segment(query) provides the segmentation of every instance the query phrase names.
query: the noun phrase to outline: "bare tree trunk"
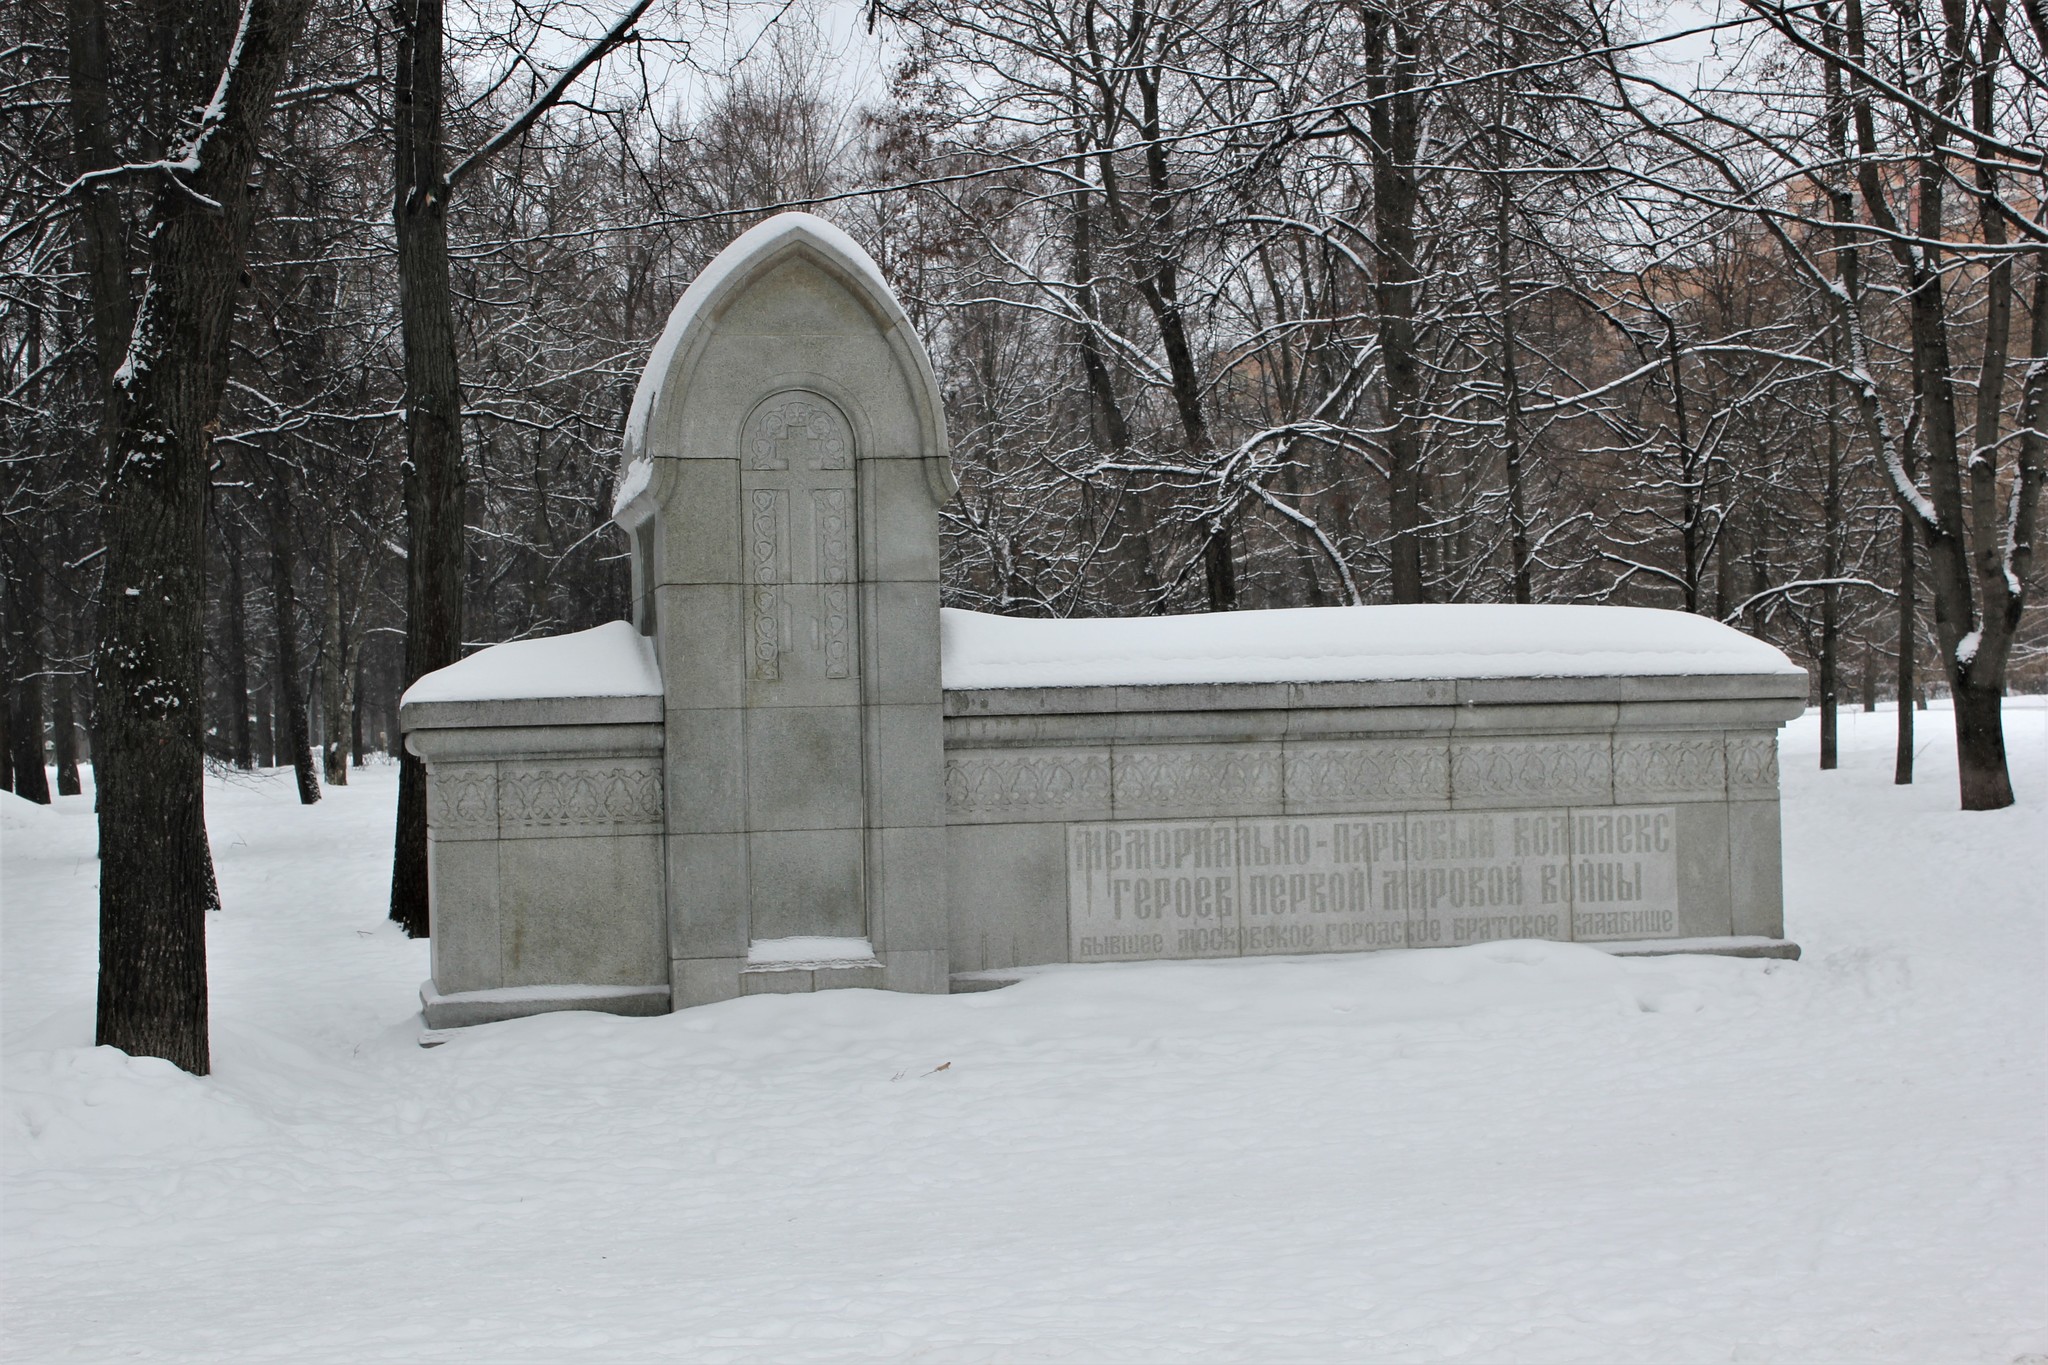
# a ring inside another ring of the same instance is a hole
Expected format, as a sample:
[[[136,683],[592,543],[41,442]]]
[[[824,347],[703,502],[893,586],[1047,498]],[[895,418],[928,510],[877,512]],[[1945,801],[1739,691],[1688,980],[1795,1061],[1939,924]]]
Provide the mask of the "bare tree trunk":
[[[54,601],[51,612],[52,640],[55,667],[51,677],[52,748],[57,774],[58,794],[76,796],[82,793],[75,697],[75,627],[68,604]]]
[[[350,689],[350,745],[351,767],[360,768],[365,767],[364,718],[364,700],[365,672],[359,647],[357,652],[356,665],[352,672],[352,683]]]
[[[1375,231],[1375,299],[1387,405],[1391,531],[1391,593],[1396,604],[1428,601],[1421,552],[1423,470],[1420,430],[1420,359],[1415,327],[1417,279],[1415,219],[1420,198],[1415,164],[1420,128],[1420,102],[1414,88],[1418,62],[1417,36],[1403,19],[1383,9],[1366,13],[1367,90],[1369,95],[1370,160]]]
[[[11,747],[10,764],[15,794],[36,804],[49,805],[51,801],[45,747],[45,728],[40,680],[32,675],[18,680],[10,690],[8,738]]]
[[[43,576],[37,547],[24,544],[18,527],[10,540],[6,580],[9,647],[8,655],[7,704],[10,712],[9,735],[14,793],[34,803],[48,805],[51,801],[45,753],[44,675],[45,659],[41,641],[44,611]]]
[[[1824,589],[1822,633],[1819,667],[1820,752],[1819,765],[1822,770],[1832,770],[1838,768],[1838,698],[1837,623],[1833,600],[1839,590],[1831,586]]]
[[[1135,214],[1121,189],[1116,158],[1098,149],[1104,201],[1119,227],[1136,241],[1145,258],[1145,268],[1135,271],[1130,282],[1145,303],[1159,334],[1168,373],[1168,385],[1182,430],[1182,446],[1189,465],[1200,465],[1210,457],[1210,434],[1202,400],[1202,387],[1180,293],[1181,262],[1178,252],[1175,191],[1163,134],[1160,88],[1164,73],[1158,64],[1136,64],[1129,74],[1140,96],[1136,131],[1145,143],[1142,161],[1145,173],[1143,205]],[[1205,524],[1202,554],[1207,605],[1212,612],[1236,608],[1236,577],[1231,551],[1232,508],[1225,506]],[[1219,505],[1228,494],[1219,488]]]
[[[1820,766],[1824,771],[1838,768],[1838,738],[1840,602],[1840,586],[1834,581],[1841,575],[1842,461],[1843,457],[1835,381],[1831,376],[1828,381],[1827,446],[1823,499],[1823,578],[1828,580],[1823,589],[1819,680],[1820,702]]]
[[[1525,444],[1512,291],[1507,188],[1504,182],[1500,189],[1496,223],[1496,268],[1500,291],[1501,380],[1503,391],[1503,468],[1509,515],[1512,601],[1526,605],[1533,601],[1532,557],[1523,470]],[[1505,160],[1505,147],[1499,155]],[[1505,141],[1504,128],[1500,140]]]
[[[1096,438],[1106,444],[1113,460],[1121,462],[1129,456],[1131,442],[1130,431],[1098,333],[1101,312],[1094,284],[1093,206],[1088,191],[1077,192],[1073,221],[1074,268],[1078,306],[1086,320],[1077,333],[1096,429]],[[1118,502],[1130,521],[1136,549],[1133,559],[1138,579],[1139,593],[1148,611],[1158,610],[1162,596],[1153,543],[1153,520],[1142,490],[1131,487],[1128,473],[1123,477]]]
[[[1704,497],[1704,481],[1691,435],[1689,398],[1684,375],[1682,351],[1675,318],[1659,309],[1666,335],[1668,377],[1672,392],[1675,439],[1679,456],[1682,509],[1679,525],[1682,565],[1683,609],[1693,614],[1702,608],[1701,582],[1704,565],[1699,545]]]
[[[2014,804],[2002,730],[2002,688],[1972,677],[1968,670],[1957,670],[1951,681],[1951,698],[1959,752],[1959,781],[1963,810],[1999,809]]]
[[[100,963],[96,1043],[160,1057],[196,1074],[208,1071],[205,911],[217,901],[203,815],[202,695],[204,538],[209,455],[227,373],[228,337],[253,207],[250,188],[260,130],[308,9],[308,0],[249,0],[244,8],[221,0],[185,0],[172,11],[159,74],[177,110],[201,110],[199,125],[179,129],[175,141],[195,167],[157,188],[151,208],[147,288],[102,420],[111,464],[103,505],[106,547],[95,695],[95,757],[100,819]]]
[[[1956,570],[1976,575],[1974,599],[1982,608],[1974,630],[1944,650],[1951,686],[1958,750],[1961,806],[1966,810],[2000,809],[2015,803],[2002,730],[2002,704],[2009,651],[2020,622],[2031,554],[2031,527],[2041,479],[2041,364],[2048,359],[2048,320],[2039,311],[2048,304],[2048,274],[2037,268],[2034,294],[2033,359],[2022,403],[2023,434],[2008,516],[2000,516],[1997,460],[2015,292],[2013,255],[2001,251],[1988,266],[1982,346],[1964,489],[1975,534],[1976,554],[1958,553]],[[1983,135],[1995,134],[1995,73],[2002,59],[2005,6],[2002,2],[1986,4],[1981,11],[1981,57],[1971,81],[1972,126]],[[1995,202],[2000,188],[1994,160],[1987,154],[1976,161],[1980,229],[1987,244],[1997,249],[2008,244],[2008,223]],[[1951,42],[1967,40],[1961,18],[1948,14]]]
[[[462,447],[462,402],[457,361],[446,217],[449,186],[445,169],[443,0],[400,0],[395,121],[397,133],[395,206],[404,361],[407,455],[404,467],[404,497],[408,526],[407,617],[403,685],[458,660],[461,650],[466,472]],[[430,933],[424,765],[414,755],[402,751],[390,915],[413,938]]]
[[[222,523],[227,574],[225,610],[228,651],[227,666],[227,691],[232,713],[230,720],[230,759],[236,769],[247,771],[253,767],[251,732],[246,602],[241,563],[241,548],[236,529]]]
[[[527,600],[528,630],[539,631],[552,619],[550,577],[552,570],[550,558],[553,548],[553,532],[549,515],[549,467],[544,439],[536,435],[533,464],[533,485],[527,548]]]
[[[1180,296],[1180,262],[1165,245],[1174,235],[1174,208],[1164,150],[1158,98],[1159,69],[1154,68],[1138,73],[1147,142],[1145,159],[1150,195],[1149,229],[1160,245],[1151,272],[1135,282],[1153,315],[1167,360],[1171,388],[1190,462],[1198,463],[1209,457],[1211,441],[1194,352]],[[1232,546],[1232,514],[1227,507],[1208,522],[1203,549],[1204,581],[1207,606],[1212,612],[1237,609],[1237,588]]]
[[[1736,577],[1740,561],[1740,538],[1738,531],[1739,522],[1733,513],[1732,492],[1724,483],[1721,489],[1721,514],[1714,539],[1715,553],[1715,574],[1716,618],[1726,621],[1742,599]]]
[[[295,775],[300,803],[310,805],[319,802],[320,790],[313,763],[304,684],[298,653],[298,615],[295,583],[296,551],[290,491],[276,455],[262,456],[265,512],[269,541],[276,651],[276,687],[283,727],[283,738]]]
[[[561,70],[555,82],[517,118],[451,172],[446,169],[444,118],[444,0],[396,0],[398,39],[394,73],[395,176],[394,192],[407,449],[403,473],[408,539],[404,684],[461,657],[466,488],[462,443],[462,410],[446,215],[455,184],[501,149],[517,141],[578,76],[628,37],[652,0],[634,0],[607,33]],[[413,938],[429,934],[425,772],[420,760],[401,749],[401,762],[390,915]]]
[[[81,264],[88,283],[89,314],[104,404],[113,402],[111,387],[131,336],[133,311],[127,254],[127,234],[118,190],[111,181],[96,181],[82,191],[78,227]],[[112,132],[104,0],[67,0],[67,68],[72,140],[77,172],[105,172],[121,163]],[[103,453],[108,443],[104,414],[100,436]]]
[[[256,708],[254,729],[260,767],[267,769],[277,766],[278,747],[276,725],[274,683],[267,682],[254,693],[254,704]]]
[[[2022,437],[2019,475],[2007,519],[1999,516],[1995,442],[1963,448],[1941,246],[1932,240],[1910,242],[1891,206],[1890,187],[1906,166],[1878,155],[1874,120],[1865,99],[1854,106],[1862,196],[1874,224],[1887,233],[1906,284],[1912,380],[1926,457],[1924,496],[1894,486],[1902,514],[1924,543],[1941,667],[1954,697],[1959,783],[1964,810],[1999,809],[2013,802],[1999,713],[2008,651],[2022,610],[2032,520],[2040,486],[2038,434]],[[1942,224],[1946,192],[1954,177],[1952,128],[1931,120],[1921,126],[1910,165],[1913,221],[1926,226]],[[2000,252],[1991,268],[1979,388],[1980,402],[2001,407],[2010,318],[2010,256]],[[2003,13],[1999,6],[1943,9],[1948,51],[1966,54],[1970,10],[1984,20],[1982,63],[1971,117],[1978,131],[1989,136],[1992,99],[1989,71],[1999,63]],[[1996,249],[2006,241],[2005,219],[1993,207],[1997,186],[1993,157],[1977,159],[1980,223],[1986,244]],[[1849,56],[1859,68],[1869,61],[1861,0],[1847,0],[1843,12]],[[2034,354],[2041,359],[2048,332],[2037,318]],[[1962,80],[1964,64],[1952,62],[1942,80]],[[2035,366],[2026,411],[2039,414],[2031,389],[2042,378]],[[1997,415],[1979,410],[1994,433]]]
[[[1917,692],[1915,655],[1917,630],[1915,595],[1915,541],[1913,527],[1901,512],[1898,554],[1900,558],[1898,600],[1896,695],[1897,699],[1897,719],[1895,753],[1895,785],[1912,784],[1914,777],[1915,719],[1913,713]]]
[[[1512,185],[1509,174],[1510,150],[1506,82],[1498,83],[1495,92],[1493,155],[1495,201],[1493,219],[1494,272],[1498,296],[1501,357],[1503,473],[1509,516],[1509,539],[1512,601],[1527,605],[1533,600],[1529,527],[1523,471],[1525,448],[1515,312],[1514,262],[1511,233]],[[1507,11],[1504,5],[1495,14],[1495,36],[1505,49],[1520,47],[1509,39],[1505,22]]]
[[[398,710],[404,687],[401,674],[387,666],[385,673],[386,683],[382,695],[380,742],[385,752],[395,759],[400,759],[403,748],[403,739],[399,724]]]
[[[1227,516],[1220,516],[1212,522],[1203,550],[1205,590],[1209,611],[1233,611],[1238,607],[1238,593],[1233,546],[1234,520]]]
[[[314,656],[309,665],[303,666],[303,694],[307,718],[309,765],[316,779],[316,790],[322,766],[325,729],[321,650],[317,642],[314,646]],[[324,635],[324,625],[315,613],[315,629]]]
[[[0,521],[0,578],[6,597],[4,613],[0,613],[0,641],[6,645],[0,676],[8,684],[5,704],[11,712],[7,733],[12,749],[9,765],[14,792],[28,800],[46,805],[51,801],[44,761],[44,681],[48,673],[45,634],[49,614],[40,534],[26,519]],[[41,314],[33,313],[26,333],[24,363],[31,374],[43,367]]]
[[[347,785],[348,776],[346,731],[351,708],[348,694],[354,677],[345,643],[341,595],[341,543],[338,531],[331,522],[326,534],[327,578],[324,609],[321,675],[322,707],[322,756],[324,781],[331,786]]]

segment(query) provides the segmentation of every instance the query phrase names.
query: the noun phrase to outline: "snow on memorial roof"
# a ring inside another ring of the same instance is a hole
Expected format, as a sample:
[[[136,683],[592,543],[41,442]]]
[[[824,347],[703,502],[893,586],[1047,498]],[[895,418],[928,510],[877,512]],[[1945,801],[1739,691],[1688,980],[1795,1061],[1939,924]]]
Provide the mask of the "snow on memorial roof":
[[[676,356],[694,325],[707,317],[717,297],[738,274],[792,242],[806,242],[819,248],[840,266],[856,275],[875,304],[887,310],[892,324],[908,321],[879,267],[855,239],[824,218],[806,212],[785,212],[765,220],[738,236],[695,277],[676,304],[650,354],[630,406],[622,442],[629,464],[642,454],[646,431],[657,397],[668,380]]]
[[[947,689],[971,689],[1496,678],[1786,674],[1803,672],[1777,648],[1710,619],[1678,611],[1610,606],[1473,604],[1307,608],[1136,618],[1046,620],[1004,617],[955,609],[942,611],[943,675]]]
[[[662,696],[662,685],[651,642],[626,621],[615,621],[576,634],[495,644],[418,680],[402,695],[401,704],[571,698]]]

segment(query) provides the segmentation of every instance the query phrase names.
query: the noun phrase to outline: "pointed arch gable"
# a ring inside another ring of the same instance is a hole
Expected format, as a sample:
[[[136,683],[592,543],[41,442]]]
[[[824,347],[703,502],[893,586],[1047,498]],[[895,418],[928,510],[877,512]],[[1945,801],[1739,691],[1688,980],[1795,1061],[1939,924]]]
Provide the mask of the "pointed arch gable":
[[[801,260],[839,284],[861,308],[887,346],[915,413],[919,449],[935,503],[949,498],[957,487],[951,472],[941,394],[930,361],[906,314],[874,260],[845,232],[817,215],[795,212],[776,215],[741,234],[696,277],[675,306],[642,374],[628,415],[616,484],[622,520],[635,494],[649,485],[655,459],[689,454],[682,449],[662,449],[662,433],[674,430],[705,350],[736,303],[791,260]]]

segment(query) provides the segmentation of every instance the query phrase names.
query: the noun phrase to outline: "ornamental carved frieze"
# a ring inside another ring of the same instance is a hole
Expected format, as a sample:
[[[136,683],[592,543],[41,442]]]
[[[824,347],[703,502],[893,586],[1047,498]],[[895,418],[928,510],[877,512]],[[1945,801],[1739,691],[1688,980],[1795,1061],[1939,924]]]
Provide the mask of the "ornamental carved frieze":
[[[436,766],[430,781],[429,826],[435,833],[449,836],[496,831],[498,812],[495,770],[487,765],[469,766]]]
[[[852,582],[850,504],[853,490],[842,488],[827,488],[812,491],[813,523],[816,540],[814,555],[818,582],[842,584]]]
[[[1111,768],[1107,755],[1095,753],[1022,753],[964,754],[947,758],[945,785],[948,813],[959,816],[1017,816],[1054,815],[1068,812],[1099,813],[1108,809],[1111,792]]]
[[[659,768],[652,764],[597,764],[586,765],[552,765],[512,768],[499,778],[502,829],[506,832],[587,827],[638,826],[658,827],[662,819],[662,780]]]
[[[1730,797],[1777,797],[1779,781],[1776,735],[1772,734],[1757,735],[1732,735],[1727,738],[1728,784]]]
[[[783,489],[759,488],[750,491],[748,521],[749,538],[750,676],[757,681],[777,681],[780,676],[782,602],[778,585],[788,580],[786,549],[787,495]]]
[[[1672,797],[1721,798],[1725,791],[1723,744],[1719,735],[1620,736],[1614,743],[1614,778],[1617,803]]]
[[[1279,802],[1283,787],[1283,758],[1279,747],[1227,748],[1192,745],[1174,749],[1118,752],[1115,764],[1115,801],[1118,807],[1214,810]]]
[[[767,471],[818,471],[850,469],[854,442],[847,422],[834,405],[817,394],[794,390],[766,401],[749,419],[741,444],[752,469]]]
[[[1486,800],[1539,800],[1558,803],[1576,799],[1607,801],[1611,795],[1609,744],[1604,740],[1502,740],[1465,742],[1454,747],[1452,762],[1452,791],[1457,801],[1466,804]]]
[[[1449,753],[1444,743],[1383,742],[1336,746],[1291,746],[1287,752],[1287,795],[1291,802],[1325,804],[1442,801],[1448,795]]]
[[[836,680],[851,677],[851,610],[849,585],[852,580],[850,489],[830,488],[813,491],[814,563],[818,579],[816,644],[822,650],[823,675]]]

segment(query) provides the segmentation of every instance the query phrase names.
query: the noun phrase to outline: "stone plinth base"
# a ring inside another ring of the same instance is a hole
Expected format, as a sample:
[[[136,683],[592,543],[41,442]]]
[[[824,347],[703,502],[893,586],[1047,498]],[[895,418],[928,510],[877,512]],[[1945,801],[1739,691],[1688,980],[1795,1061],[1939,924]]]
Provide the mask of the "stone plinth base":
[[[740,975],[740,994],[745,995],[780,993],[802,993],[821,990],[852,988],[882,989],[884,984],[884,966],[877,960],[871,958],[865,961],[823,962],[812,964],[745,968]]]
[[[1744,958],[1798,960],[1803,952],[1797,942],[1762,936],[1731,936],[1603,942],[1587,944],[1618,956],[1653,956],[1691,954],[1705,954]]]
[[[565,1010],[585,1010],[632,1016],[651,1016],[670,1012],[670,989],[667,985],[645,986],[601,985],[549,985],[496,988],[443,994],[436,990],[431,980],[421,985],[422,1011],[429,1030],[447,1029]]]
[[[1798,960],[1803,953],[1797,942],[1759,936],[1730,936],[1675,939],[1599,942],[1582,944],[1618,956],[1713,955],[1754,959]],[[1058,965],[1025,968],[958,972],[950,976],[950,993],[959,994],[991,991],[1013,985],[1030,975],[1058,969]],[[1316,954],[1320,956],[1360,956],[1364,953]]]

